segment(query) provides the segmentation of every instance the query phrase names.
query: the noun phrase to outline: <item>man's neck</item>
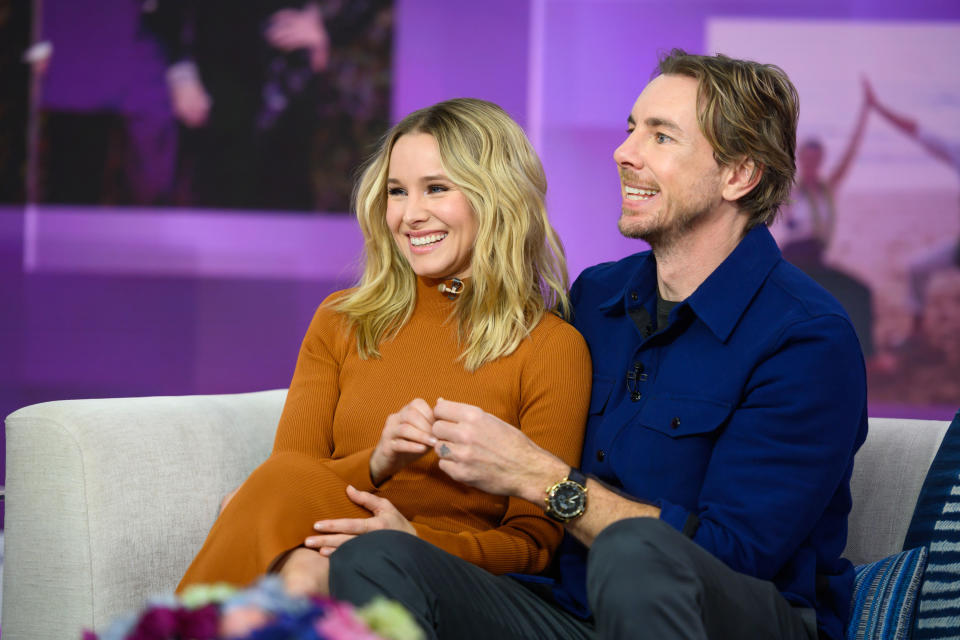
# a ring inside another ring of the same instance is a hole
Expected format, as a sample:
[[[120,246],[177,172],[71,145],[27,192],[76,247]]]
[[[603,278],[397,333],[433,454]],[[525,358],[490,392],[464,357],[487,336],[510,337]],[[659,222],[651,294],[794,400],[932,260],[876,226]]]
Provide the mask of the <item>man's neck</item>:
[[[745,234],[747,214],[738,213],[734,215],[711,216],[667,245],[652,247],[657,263],[657,278],[659,291],[662,298],[668,301],[681,301],[689,297],[732,252]]]

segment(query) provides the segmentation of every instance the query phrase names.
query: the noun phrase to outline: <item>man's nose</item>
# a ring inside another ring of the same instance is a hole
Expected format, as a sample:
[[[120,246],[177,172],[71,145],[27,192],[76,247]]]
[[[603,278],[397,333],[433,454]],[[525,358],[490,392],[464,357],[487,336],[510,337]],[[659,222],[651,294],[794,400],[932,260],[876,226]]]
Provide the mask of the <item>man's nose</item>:
[[[642,156],[639,141],[633,132],[627,136],[627,137],[615,150],[613,156],[616,163],[620,166],[625,166],[637,169],[643,166]]]

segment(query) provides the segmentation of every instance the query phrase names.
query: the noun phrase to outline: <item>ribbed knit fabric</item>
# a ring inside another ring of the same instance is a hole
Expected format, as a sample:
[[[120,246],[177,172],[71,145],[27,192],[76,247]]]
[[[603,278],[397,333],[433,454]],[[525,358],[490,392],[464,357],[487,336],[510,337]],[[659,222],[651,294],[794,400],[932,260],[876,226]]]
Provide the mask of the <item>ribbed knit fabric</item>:
[[[518,427],[534,441],[572,465],[578,465],[590,393],[591,363],[585,342],[572,326],[549,313],[511,355],[483,365],[472,374],[462,366],[452,302],[437,290],[437,280],[418,279],[418,301],[413,316],[394,338],[380,344],[381,358],[364,360],[358,357],[355,334],[328,304],[344,294],[336,292],[319,307],[304,339],[271,456],[252,473],[218,519],[178,588],[191,584],[223,581],[243,585],[259,577],[279,554],[302,543],[318,519],[369,517],[369,513],[347,500],[346,484],[386,497],[411,521],[420,537],[494,573],[543,571],[562,537],[562,528],[545,516],[542,509],[520,499],[491,496],[453,481],[441,471],[432,451],[375,489],[369,477],[369,460],[387,417],[418,397],[433,405],[439,397],[476,405]]]

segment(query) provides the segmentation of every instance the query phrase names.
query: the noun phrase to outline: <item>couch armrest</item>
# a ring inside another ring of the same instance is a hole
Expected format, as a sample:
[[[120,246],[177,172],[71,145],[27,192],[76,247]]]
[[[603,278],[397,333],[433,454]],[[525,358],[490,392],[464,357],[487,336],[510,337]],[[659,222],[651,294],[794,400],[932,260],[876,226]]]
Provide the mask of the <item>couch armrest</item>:
[[[118,615],[142,607],[146,597],[172,591],[201,545],[216,515],[221,497],[237,486],[269,454],[286,391],[276,390],[246,394],[58,401],[25,407],[7,417],[6,544],[2,619],[4,638],[30,640],[78,638],[82,627],[101,630]]]

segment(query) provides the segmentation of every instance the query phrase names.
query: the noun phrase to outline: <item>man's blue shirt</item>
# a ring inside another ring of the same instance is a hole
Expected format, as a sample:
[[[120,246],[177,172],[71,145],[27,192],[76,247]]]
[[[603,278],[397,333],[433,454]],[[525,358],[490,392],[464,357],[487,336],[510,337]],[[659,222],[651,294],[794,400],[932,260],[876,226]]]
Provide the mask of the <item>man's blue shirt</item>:
[[[719,267],[687,299],[672,309],[667,326],[656,331],[656,261],[649,251],[585,270],[571,289],[576,325],[589,345],[595,372],[581,468],[617,490],[660,507],[662,518],[737,571],[773,582],[792,604],[816,608],[821,631],[833,638],[842,638],[852,589],[853,567],[840,556],[845,546],[850,505],[849,481],[854,454],[867,434],[865,367],[856,334],[840,304],[799,270],[784,261],[766,226],[753,228]],[[556,561],[560,579],[554,593],[560,602],[580,615],[588,615],[585,591],[585,548],[567,535]]]

